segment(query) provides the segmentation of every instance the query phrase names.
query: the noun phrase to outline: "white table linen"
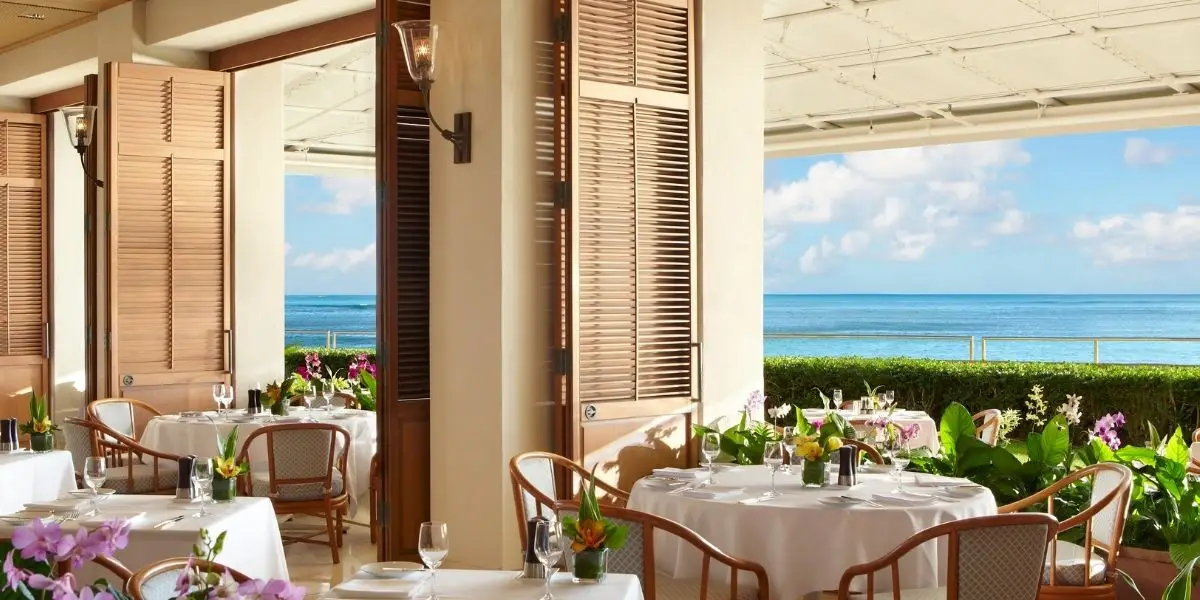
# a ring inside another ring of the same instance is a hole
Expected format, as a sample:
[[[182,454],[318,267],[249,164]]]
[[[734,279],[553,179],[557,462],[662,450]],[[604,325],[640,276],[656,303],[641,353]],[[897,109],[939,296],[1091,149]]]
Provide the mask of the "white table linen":
[[[25,451],[12,453],[0,453],[0,515],[20,511],[26,503],[50,501],[66,495],[69,491],[77,488],[72,455],[66,451],[56,451],[41,453]]]
[[[214,538],[223,531],[227,533],[223,551],[215,558],[218,562],[254,578],[269,579],[288,579],[289,575],[279,528],[270,500],[263,498],[237,498],[231,503],[208,504],[210,515],[203,518],[193,518],[200,506],[198,502],[176,502],[173,496],[129,495],[114,495],[101,504],[100,520],[106,514],[117,516],[121,514],[144,513],[133,520],[128,547],[115,553],[115,558],[135,572],[148,565],[166,558],[189,556],[202,528],[207,529]],[[91,582],[100,577],[112,578],[110,574],[92,563],[75,572],[79,581]],[[161,529],[154,529],[155,525],[180,515],[187,515],[184,519]],[[13,528],[12,524],[0,523],[0,537],[10,538]],[[65,531],[74,532],[80,527],[80,522],[68,521],[62,525]],[[94,521],[97,517],[87,517],[88,522]]]
[[[234,426],[238,427],[238,452],[241,452],[244,442],[254,430],[272,423],[266,415],[248,422],[218,421],[183,419],[178,415],[166,415],[152,419],[147,423],[139,442],[148,448],[175,455],[214,456],[217,448],[217,430],[223,438]],[[349,431],[351,447],[347,455],[347,488],[350,494],[350,517],[354,516],[357,510],[357,500],[369,491],[370,461],[376,450],[377,421],[373,411],[343,410],[340,415],[345,418],[333,418],[323,410],[310,411],[318,421],[341,426]],[[250,457],[252,468],[265,469],[267,462],[267,445],[264,438],[255,442]],[[302,417],[305,413],[304,409],[292,408],[289,416]]]
[[[917,424],[919,428],[916,438],[911,442],[911,448],[927,448],[932,452],[937,452],[940,447],[937,423],[924,411],[917,411],[897,410],[890,416],[893,422],[902,426]],[[879,415],[858,414],[854,416],[847,411],[837,411],[858,431],[860,439],[873,440],[874,432],[869,431],[866,422]],[[802,412],[807,419],[822,419],[825,411],[819,409],[806,409]]]
[[[739,501],[759,496],[770,488],[770,473],[765,467],[733,467],[719,472],[708,490],[739,489],[743,491],[714,498],[698,498],[668,493],[671,487],[644,479],[634,485],[628,507],[667,518],[689,527],[728,554],[762,564],[770,577],[772,598],[797,598],[815,590],[836,589],[845,568],[882,557],[916,532],[938,524],[973,517],[997,514],[995,501],[988,490],[966,499],[950,501],[938,500],[926,505],[906,507],[857,505],[853,507],[827,506],[819,500],[844,495],[870,499],[874,494],[891,492],[896,486],[888,474],[860,474],[858,485],[851,488],[804,488],[797,469],[794,475],[777,474],[777,488],[783,495],[775,500],[745,505]],[[901,561],[901,583],[904,588],[930,587],[945,584],[946,542],[923,544]],[[665,533],[655,537],[656,568],[676,578],[700,578],[701,562],[699,552]],[[906,489],[928,493],[932,488],[908,487],[915,477],[906,473]],[[877,578],[877,590],[889,589],[890,577]]]
[[[436,585],[439,597],[461,600],[527,600],[541,596],[545,586],[544,580],[518,579],[516,572],[480,570],[438,570]],[[632,575],[611,574],[600,584],[572,584],[570,573],[558,573],[551,580],[551,590],[556,600],[642,600],[643,596],[640,583],[637,577]],[[336,589],[323,596],[327,598],[341,598]],[[415,597],[428,597],[427,586]],[[371,577],[360,573],[358,577],[367,578]]]

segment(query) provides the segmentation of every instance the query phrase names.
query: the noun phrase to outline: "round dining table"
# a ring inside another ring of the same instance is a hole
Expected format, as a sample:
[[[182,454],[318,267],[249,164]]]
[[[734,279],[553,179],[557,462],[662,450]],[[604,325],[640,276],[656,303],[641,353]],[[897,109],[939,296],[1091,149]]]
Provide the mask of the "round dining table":
[[[277,417],[267,414],[248,416],[242,411],[231,411],[223,416],[208,410],[199,416],[165,415],[148,420],[138,442],[151,449],[174,455],[214,456],[217,452],[217,435],[224,439],[234,427],[238,428],[238,454],[242,449],[245,441],[253,431],[271,424],[300,422],[308,413],[318,422],[331,423],[345,428],[349,434],[351,446],[347,454],[347,466],[346,483],[350,498],[350,516],[356,514],[358,498],[368,491],[371,459],[376,450],[377,428],[376,413],[372,411],[343,409],[333,412],[317,409],[310,410],[293,408],[288,417]],[[265,438],[255,441],[250,453],[251,468],[265,468],[267,464],[267,444]]]
[[[762,564],[769,576],[772,598],[797,598],[816,590],[836,590],[843,572],[849,567],[880,558],[918,531],[946,522],[997,514],[995,499],[986,488],[943,487],[968,483],[964,480],[926,478],[918,482],[913,473],[904,474],[906,494],[896,493],[897,483],[890,472],[859,472],[857,486],[804,487],[798,472],[776,474],[777,498],[762,501],[763,494],[771,489],[769,469],[761,466],[724,466],[707,485],[646,478],[635,483],[627,507],[656,515],[684,524],[729,555]],[[946,538],[921,545],[901,561],[901,588],[935,587],[946,584]],[[700,552],[675,537],[661,532],[654,539],[656,569],[675,578],[700,578],[702,564]],[[876,575],[876,591],[890,589],[890,573]],[[864,577],[854,587],[865,587]]]

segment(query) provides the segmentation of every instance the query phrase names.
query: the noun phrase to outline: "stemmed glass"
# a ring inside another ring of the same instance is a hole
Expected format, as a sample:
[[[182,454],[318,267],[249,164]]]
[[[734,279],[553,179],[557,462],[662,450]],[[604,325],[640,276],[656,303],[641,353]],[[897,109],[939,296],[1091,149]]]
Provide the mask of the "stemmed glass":
[[[887,390],[884,395],[884,409],[889,409],[895,406],[895,394],[894,390]]]
[[[223,414],[223,405],[225,393],[225,384],[223,383],[212,385],[212,396],[214,401],[217,405],[218,416]]]
[[[193,515],[195,517],[200,518],[207,517],[210,513],[206,510],[207,500],[211,497],[214,477],[212,461],[207,459],[197,459],[193,464],[191,478],[196,488],[201,501],[200,512]]]
[[[322,387],[322,397],[324,401],[323,407],[326,412],[332,412],[332,400],[335,393],[335,383],[331,378],[330,382]]]
[[[784,447],[782,442],[776,441],[771,441],[766,444],[764,452],[763,463],[771,470],[771,491],[762,495],[764,499],[777,498],[780,494],[776,491],[776,473],[782,468],[784,455]]]
[[[92,494],[91,502],[93,515],[99,515],[98,491],[106,480],[106,462],[104,457],[90,456],[85,458],[84,471],[84,483],[91,490]]]
[[[891,460],[894,471],[894,476],[897,481],[897,487],[896,492],[904,493],[903,482],[903,472],[910,462],[910,457],[909,442],[901,436],[898,432],[894,435],[888,436],[884,443],[886,456]]]
[[[431,570],[430,587],[430,600],[438,599],[436,588],[436,576],[437,570],[441,565],[449,551],[448,530],[447,524],[442,522],[423,522],[420,527],[418,546],[418,553],[424,564]]]
[[[566,549],[570,544],[570,539],[563,534],[561,523],[556,521],[541,521],[536,524],[534,543],[534,553],[546,570],[546,591],[540,600],[553,600],[550,586],[552,577],[561,561]]]
[[[316,389],[317,381],[314,379],[309,382],[303,393],[303,400],[306,408],[305,421],[312,421],[313,419],[312,414],[311,416],[312,405],[316,397]]]
[[[842,408],[843,395],[841,389],[833,389],[833,406],[834,410],[838,410]]]
[[[787,454],[790,459],[789,463],[795,463],[794,452],[796,448],[795,440],[796,430],[795,426],[786,426],[783,430],[781,442],[786,450]],[[791,464],[785,465],[783,470],[789,474],[791,471]]]
[[[224,391],[223,396],[224,406],[227,411],[231,407],[233,402],[235,398],[235,393],[234,386],[230,385],[224,385]]]
[[[720,452],[720,435],[716,432],[706,432],[703,437],[701,451],[705,458],[708,470],[710,474],[710,479],[714,474],[715,476],[713,462]]]

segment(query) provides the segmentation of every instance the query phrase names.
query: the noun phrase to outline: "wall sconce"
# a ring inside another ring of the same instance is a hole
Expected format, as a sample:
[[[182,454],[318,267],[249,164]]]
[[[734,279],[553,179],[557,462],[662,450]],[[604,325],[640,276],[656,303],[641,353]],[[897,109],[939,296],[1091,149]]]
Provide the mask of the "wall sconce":
[[[454,145],[454,164],[471,163],[471,112],[462,112],[454,114],[454,130],[449,131],[440,126],[429,110],[429,98],[430,90],[435,80],[435,69],[436,49],[438,38],[438,26],[427,20],[410,20],[392,24],[400,35],[408,72],[422,94],[424,107],[432,125],[443,137]]]
[[[86,105],[82,106],[66,107],[61,110],[68,133],[72,138],[74,146],[79,154],[84,175],[98,187],[103,188],[105,184],[87,171],[85,154],[93,139],[95,129],[97,106]]]

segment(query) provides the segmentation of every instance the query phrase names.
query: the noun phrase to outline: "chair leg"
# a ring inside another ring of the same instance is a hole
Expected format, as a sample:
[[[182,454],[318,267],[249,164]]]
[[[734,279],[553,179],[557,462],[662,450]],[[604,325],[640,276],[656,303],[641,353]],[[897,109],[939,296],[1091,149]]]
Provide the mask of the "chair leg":
[[[325,514],[327,523],[327,535],[331,552],[333,563],[338,564],[340,563],[338,547],[338,541],[337,534],[334,528],[334,509],[327,506]]]
[[[345,512],[345,508],[339,508],[337,512],[337,543],[338,547],[344,547],[344,536],[345,530],[343,520]]]

